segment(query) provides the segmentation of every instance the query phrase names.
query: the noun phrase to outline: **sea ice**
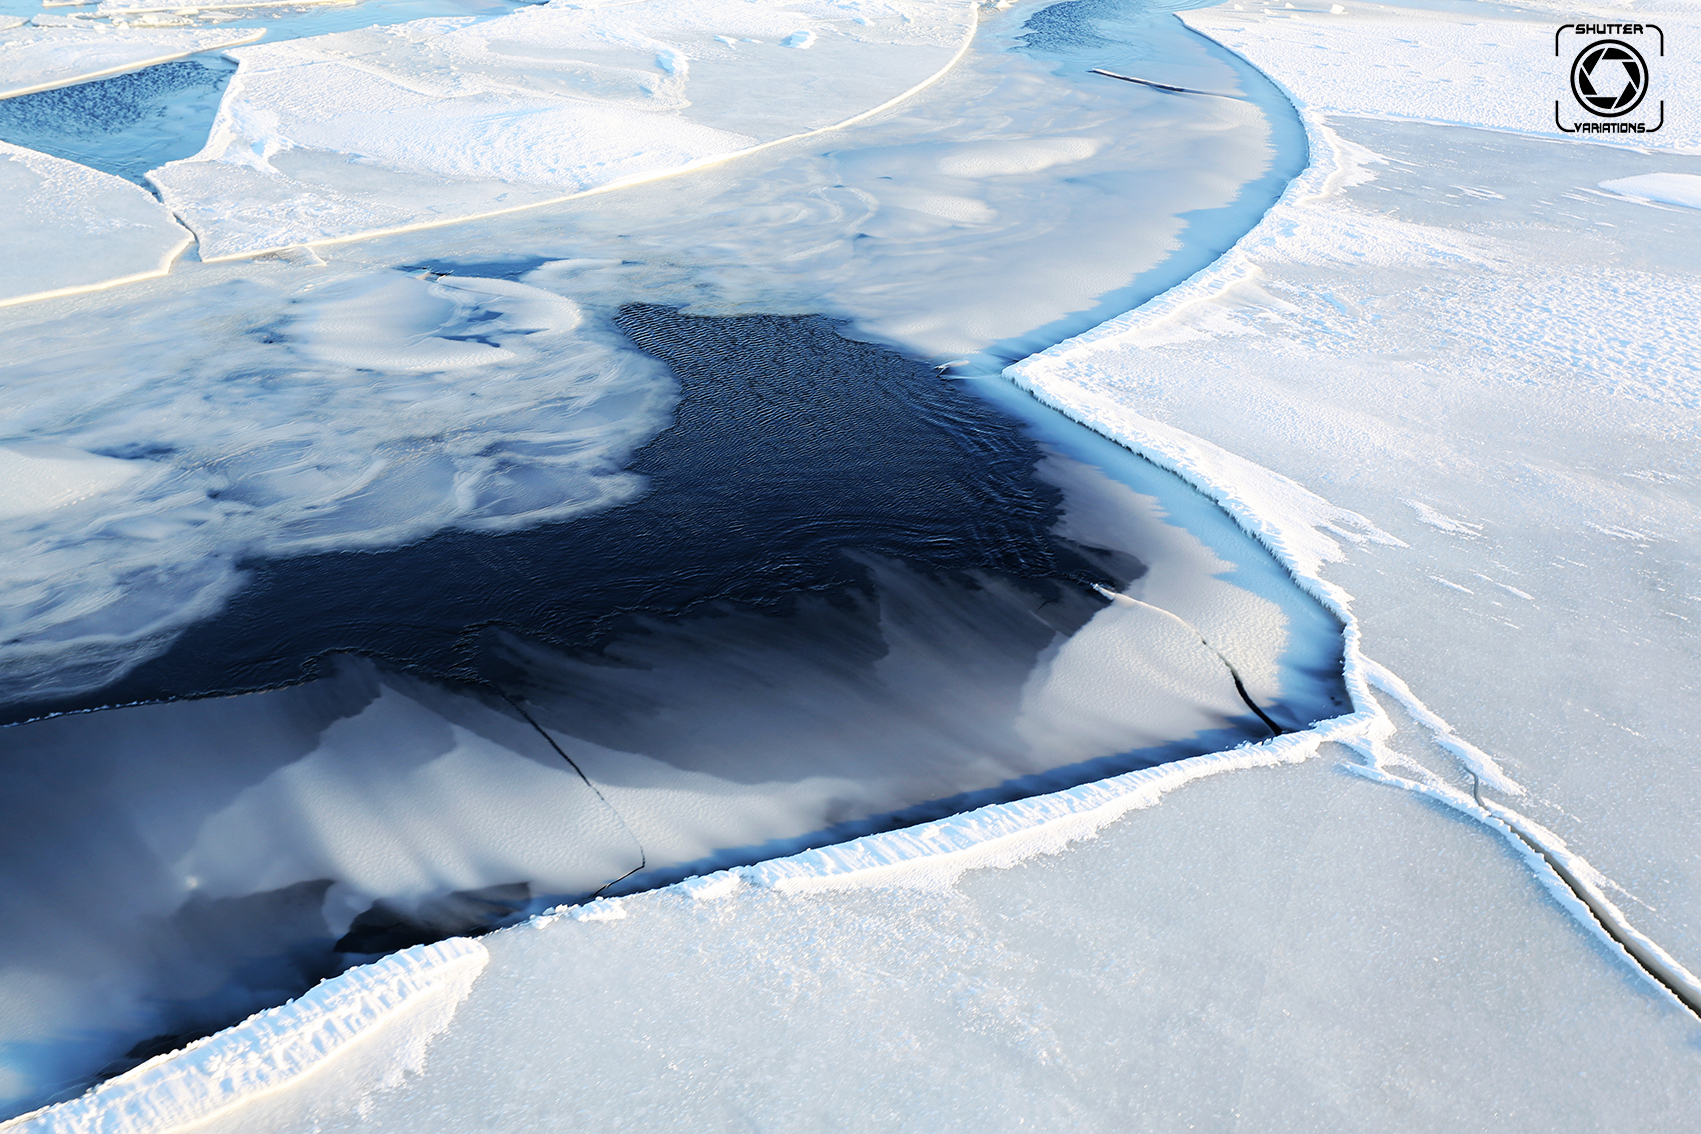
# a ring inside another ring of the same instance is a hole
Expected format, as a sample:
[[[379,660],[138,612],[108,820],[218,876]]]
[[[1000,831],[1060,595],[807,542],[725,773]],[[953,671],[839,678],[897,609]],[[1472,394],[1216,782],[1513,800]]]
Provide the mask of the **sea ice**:
[[[0,141],[0,194],[8,204],[0,218],[0,261],[6,265],[0,276],[0,306],[48,296],[74,294],[165,274],[176,257],[194,241],[192,235],[178,224],[170,212],[144,190],[124,180],[75,163]]]
[[[670,174],[863,117],[933,81],[963,52],[974,27],[974,8],[964,0],[924,0],[846,5],[815,0],[783,9],[726,1],[707,4],[542,4],[490,20],[436,19],[302,40],[236,53],[240,62],[206,146],[196,158],[169,164],[150,175],[167,201],[198,234],[203,258],[210,260],[496,213]],[[826,36],[807,51],[786,49],[786,36],[817,30]]]
[[[8,98],[134,70],[191,55],[254,42],[264,36],[264,30],[238,29],[137,29],[90,22],[76,27],[17,27],[0,34],[0,99]]]
[[[1506,66],[1479,64],[1480,34],[1446,55],[1447,23],[1450,15],[1220,12],[1208,17],[1303,102],[1310,73],[1320,106],[1437,117],[1450,127],[1307,114],[1314,167],[1221,264],[1130,316],[1014,368],[1023,384],[1197,482],[1321,597],[1351,612],[1349,670],[1361,711],[1318,732],[999,807],[623,901],[489,936],[492,963],[413,1077],[322,1105],[305,1091],[225,1117],[226,1129],[454,1129],[486,1123],[594,1128],[744,1122],[986,1130],[1043,1120],[1085,1128],[1221,1126],[1434,1129],[1681,1128],[1697,1083],[1693,1017],[1630,966],[1551,873],[1487,809],[1525,824],[1597,886],[1691,966],[1697,959],[1693,731],[1695,503],[1697,237],[1686,210],[1656,210],[1593,186],[1687,169],[1693,158],[1459,128],[1459,122],[1535,131],[1514,98],[1481,99],[1474,86],[1523,92],[1551,63],[1520,47]],[[1213,777],[1113,827],[1107,821],[1209,772],[1305,758],[1327,734],[1354,746],[1299,768]],[[1390,58],[1463,82],[1433,90],[1376,75]],[[972,194],[919,199],[953,224],[976,216]],[[1525,18],[1493,29],[1520,45],[1551,28]],[[1350,55],[1306,25],[1337,20]],[[1457,733],[1420,707],[1396,672],[1446,715]],[[1030,858],[1097,831],[1098,838],[1054,859]],[[347,1083],[377,1081],[353,1048]],[[879,879],[917,888],[853,889]]]
[[[1628,145],[1567,142],[1459,127],[1454,104],[1436,125],[1323,115],[1301,102],[1313,139],[1314,167],[1228,257],[1178,290],[1011,370],[1048,401],[1154,452],[1190,435],[1295,476],[1402,538],[1406,549],[1358,546],[1325,573],[1353,594],[1364,650],[1401,677],[1528,793],[1509,801],[1554,849],[1586,860],[1578,871],[1691,970],[1701,959],[1701,872],[1690,849],[1701,841],[1691,800],[1701,788],[1689,760],[1697,662],[1694,493],[1698,401],[1701,237],[1686,209],[1652,209],[1596,185],[1689,173],[1695,157]],[[1293,90],[1305,91],[1306,55],[1287,79],[1294,21],[1217,9],[1184,17],[1218,30]],[[1428,748],[1419,734],[1361,753],[1419,786],[1469,794],[1472,769]],[[1372,15],[1357,24],[1364,59],[1402,50],[1409,24]],[[1252,519],[1273,510],[1242,473],[1216,477],[1243,486]],[[1520,86],[1556,81],[1551,63],[1529,62]],[[1486,102],[1475,122],[1500,126],[1505,100]],[[1451,48],[1462,61],[1483,58],[1468,36]],[[1369,67],[1359,94],[1383,89],[1379,68]],[[1324,86],[1325,106],[1360,105]],[[1438,526],[1412,500],[1453,522]],[[1553,34],[1533,21],[1517,35]],[[1359,73],[1340,61],[1341,82]],[[1387,109],[1423,113],[1396,100]]]

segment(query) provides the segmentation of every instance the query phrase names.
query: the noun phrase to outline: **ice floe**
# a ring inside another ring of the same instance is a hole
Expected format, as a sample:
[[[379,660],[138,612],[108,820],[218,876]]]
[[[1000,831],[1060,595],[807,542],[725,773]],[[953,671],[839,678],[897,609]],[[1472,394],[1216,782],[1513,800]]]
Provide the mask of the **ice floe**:
[[[197,233],[206,260],[491,214],[666,175],[864,117],[938,78],[964,50],[976,20],[967,0],[838,3],[818,0],[781,8],[719,0],[690,6],[656,3],[534,6],[492,20],[436,19],[244,50],[207,145],[195,158],[169,164],[150,175],[168,202]],[[805,52],[785,42],[800,33],[819,36]]]
[[[78,164],[0,141],[0,193],[7,202],[0,228],[0,306],[46,296],[72,294],[165,274],[175,259],[194,239],[155,198],[134,184]]]

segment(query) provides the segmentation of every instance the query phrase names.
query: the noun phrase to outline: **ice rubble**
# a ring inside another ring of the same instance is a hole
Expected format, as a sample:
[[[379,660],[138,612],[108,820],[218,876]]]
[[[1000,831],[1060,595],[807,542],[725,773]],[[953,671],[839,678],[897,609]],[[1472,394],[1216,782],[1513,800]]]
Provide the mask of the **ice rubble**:
[[[6,265],[0,277],[0,306],[52,296],[67,295],[161,275],[194,239],[159,202],[140,187],[106,173],[0,141],[0,193],[8,204],[0,218],[0,261]]]
[[[134,29],[91,23],[75,27],[18,27],[0,34],[0,98],[7,98],[130,71],[195,54],[251,43],[264,36],[264,30],[174,29]]]
[[[976,20],[967,0],[809,0],[783,9],[719,0],[704,4],[547,4],[488,20],[425,20],[238,51],[240,64],[203,152],[150,174],[166,200],[200,237],[203,259],[216,259],[496,213],[674,173],[864,117],[932,82],[965,50]]]

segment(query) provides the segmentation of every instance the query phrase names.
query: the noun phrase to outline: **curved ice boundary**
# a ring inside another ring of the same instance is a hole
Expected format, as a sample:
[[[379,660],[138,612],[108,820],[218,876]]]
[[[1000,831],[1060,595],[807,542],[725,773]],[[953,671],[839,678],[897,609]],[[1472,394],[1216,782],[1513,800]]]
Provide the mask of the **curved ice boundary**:
[[[544,4],[492,19],[424,20],[234,51],[239,64],[203,152],[150,173],[168,205],[197,233],[203,260],[240,258],[290,246],[326,243],[510,212],[674,174],[859,121],[907,98],[942,77],[967,52],[976,24],[975,6],[962,0],[902,0],[891,2],[808,0],[781,8],[716,0],[688,5],[641,2],[621,4]]]
[[[1294,734],[1224,753],[1194,758],[1049,796],[1007,804],[996,826],[965,816],[964,828],[914,848],[881,844],[802,865],[803,874],[834,884],[888,872],[902,862],[926,875],[927,858],[949,849],[953,869],[1054,848],[1091,833],[1131,808],[1152,804],[1166,791],[1205,774],[1306,759],[1325,741],[1340,742],[1363,761],[1346,767],[1368,778],[1428,797],[1495,830],[1525,859],[1550,894],[1608,949],[1622,957],[1662,994],[1701,1016],[1701,980],[1639,930],[1605,894],[1609,881],[1553,832],[1501,802],[1482,799],[1482,790],[1520,797],[1526,791],[1488,754],[1461,737],[1396,675],[1363,653],[1362,630],[1347,592],[1320,576],[1325,565],[1345,558],[1339,541],[1405,546],[1365,517],[1334,505],[1293,480],[1181,430],[1144,416],[1096,389],[1094,354],[1112,347],[1165,342],[1171,316],[1262,276],[1257,261],[1261,248],[1282,241],[1296,226],[1295,210],[1366,178],[1354,147],[1338,139],[1307,101],[1272,76],[1305,125],[1310,161],[1263,219],[1218,260],[1177,287],[1124,315],[1005,369],[1005,375],[1041,402],[1171,471],[1217,503],[1288,570],[1296,584],[1341,620],[1344,628],[1344,679],[1355,710]],[[1372,693],[1373,688],[1399,704],[1474,785],[1468,792],[1387,747],[1397,725]],[[757,879],[794,886],[814,884],[791,880],[798,867],[774,863]],[[1217,12],[1189,26],[1207,33],[1230,14]]]
[[[381,1034],[389,1048],[384,1059],[365,1061],[388,1066],[379,1082],[364,1084],[368,1090],[399,1080],[403,1071],[419,1071],[430,1040],[445,1030],[488,961],[488,951],[476,940],[457,938],[405,950],[323,982],[294,1001],[259,1013],[240,1024],[148,1062],[97,1087],[77,1099],[0,1124],[9,1134],[160,1134],[185,1129],[293,1085],[307,1075],[322,1071],[358,1044],[364,1048]]]

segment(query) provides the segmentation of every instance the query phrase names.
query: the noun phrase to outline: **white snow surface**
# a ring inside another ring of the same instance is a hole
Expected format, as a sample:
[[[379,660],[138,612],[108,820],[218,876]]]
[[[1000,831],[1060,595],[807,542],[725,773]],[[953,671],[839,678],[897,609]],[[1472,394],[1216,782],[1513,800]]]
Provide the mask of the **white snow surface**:
[[[968,0],[807,0],[784,7],[720,0],[687,5],[641,0],[606,4],[549,3],[491,19],[434,19],[299,40],[232,53],[241,61],[202,153],[150,173],[168,203],[200,237],[203,258],[211,260],[486,215],[667,175],[864,117],[936,80],[965,50],[976,21]]]
[[[326,1072],[351,1056],[379,1069],[379,1077],[361,1084],[367,1091],[399,1083],[404,1073],[420,1071],[429,1042],[446,1029],[488,961],[488,951],[476,940],[456,938],[403,950],[352,973],[328,979],[292,1002],[257,1014],[231,1029],[150,1061],[104,1083],[73,1102],[2,1125],[0,1129],[39,1134],[158,1134],[189,1129],[255,1102],[274,1105],[306,1076],[316,1075],[310,1087],[323,1100]]]
[[[117,177],[66,160],[0,141],[0,198],[6,201],[0,224],[0,305],[93,290],[165,274],[174,260],[194,240],[169,211],[143,189]]]
[[[1649,106],[1663,98],[1671,109],[1660,131],[1626,136],[1647,148],[1693,151],[1701,146],[1701,118],[1680,108],[1701,104],[1701,72],[1688,63],[1686,44],[1701,36],[1701,12],[1682,0],[1617,8],[1532,5],[1542,12],[1468,0],[1408,6],[1370,3],[1269,6],[1239,2],[1180,14],[1184,22],[1238,52],[1273,77],[1297,101],[1313,113],[1405,118],[1554,137],[1564,136],[1555,121],[1556,98],[1570,115],[1569,60],[1555,55],[1555,28],[1583,18],[1658,23],[1670,41],[1671,54],[1650,61]]]
[[[0,99],[78,83],[143,68],[194,54],[252,43],[264,35],[264,30],[238,30],[116,27],[105,23],[81,22],[75,27],[24,26],[0,30]]]

